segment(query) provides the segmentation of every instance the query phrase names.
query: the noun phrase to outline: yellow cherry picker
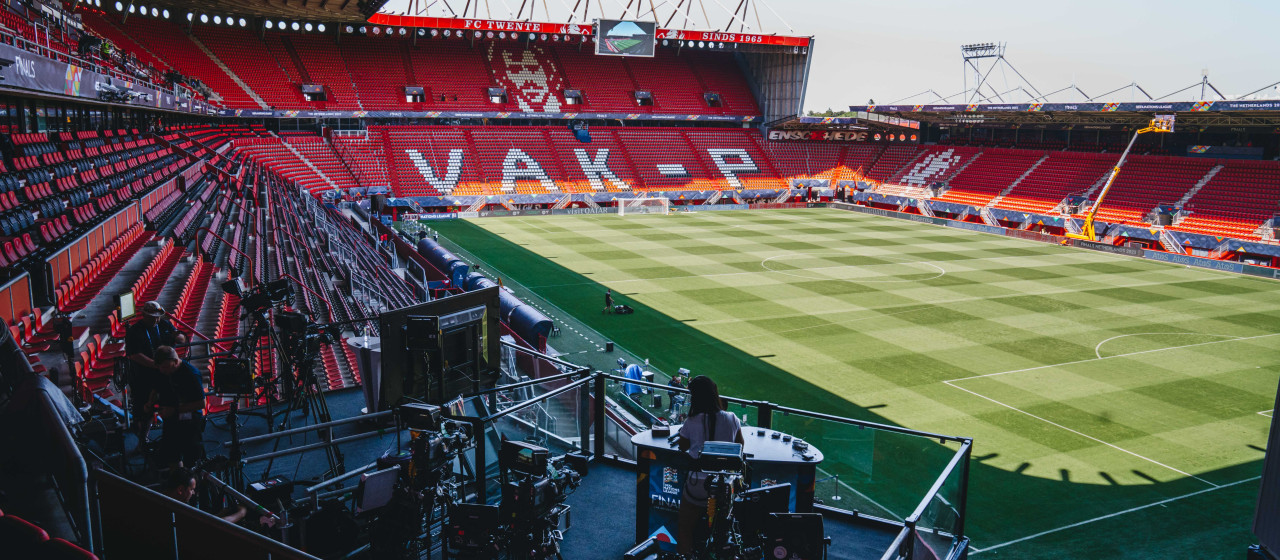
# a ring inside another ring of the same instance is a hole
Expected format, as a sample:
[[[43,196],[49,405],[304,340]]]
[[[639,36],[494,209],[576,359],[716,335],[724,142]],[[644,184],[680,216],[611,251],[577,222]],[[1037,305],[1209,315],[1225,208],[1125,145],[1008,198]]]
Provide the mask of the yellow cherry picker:
[[[1095,216],[1101,207],[1108,192],[1121,170],[1131,149],[1140,135],[1151,132],[1160,133],[1174,132],[1175,115],[1156,115],[1150,122],[1148,126],[1137,130],[1116,164],[1091,209],[1086,217],[1080,233],[1067,232],[1066,237],[1080,240],[1097,241],[1094,225]]]

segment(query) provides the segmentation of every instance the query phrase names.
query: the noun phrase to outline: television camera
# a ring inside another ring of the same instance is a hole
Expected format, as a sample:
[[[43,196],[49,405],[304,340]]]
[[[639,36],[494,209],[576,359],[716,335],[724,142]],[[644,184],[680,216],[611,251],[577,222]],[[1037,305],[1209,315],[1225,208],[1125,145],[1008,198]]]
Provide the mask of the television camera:
[[[399,427],[408,430],[411,438],[406,449],[384,454],[378,461],[378,469],[399,468],[398,482],[389,503],[380,510],[370,529],[370,546],[376,558],[418,558],[422,553],[431,551],[431,527],[439,522],[443,523],[445,515],[458,500],[462,482],[453,467],[460,462],[465,474],[474,474],[464,452],[475,447],[476,441],[470,424],[443,419],[440,406],[418,403],[409,403],[396,407]]]
[[[524,442],[504,440],[499,451],[499,465],[502,494],[501,505],[459,504],[451,514],[448,532],[448,543],[453,554],[468,558],[496,558],[499,551],[506,551],[508,558],[525,558],[529,559],[562,558],[559,551],[563,533],[570,528],[570,508],[564,502],[568,495],[580,486],[582,477],[588,472],[588,456],[572,453],[553,458],[547,448]]]
[[[287,302],[293,294],[293,288],[290,280],[283,278],[268,282],[261,283],[251,288],[246,285],[243,279],[237,279],[225,281],[221,287],[225,293],[236,296],[240,299],[240,304],[248,313],[262,312],[275,306]]]

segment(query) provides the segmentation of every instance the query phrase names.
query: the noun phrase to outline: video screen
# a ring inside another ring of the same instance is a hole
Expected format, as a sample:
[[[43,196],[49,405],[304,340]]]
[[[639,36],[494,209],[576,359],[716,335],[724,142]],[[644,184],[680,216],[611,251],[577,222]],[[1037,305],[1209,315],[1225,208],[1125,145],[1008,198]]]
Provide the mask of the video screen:
[[[656,42],[656,22],[598,19],[596,27],[596,55],[654,57]]]

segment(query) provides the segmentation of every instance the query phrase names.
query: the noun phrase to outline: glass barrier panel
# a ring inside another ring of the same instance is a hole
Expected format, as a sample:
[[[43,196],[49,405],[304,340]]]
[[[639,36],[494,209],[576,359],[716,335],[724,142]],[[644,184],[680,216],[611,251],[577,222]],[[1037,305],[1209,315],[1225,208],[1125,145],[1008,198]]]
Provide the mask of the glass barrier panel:
[[[913,513],[953,456],[958,444],[942,445],[935,439],[775,410],[772,416],[772,428],[804,440],[824,454],[823,462],[818,466],[814,501],[828,506],[897,521],[902,521]]]
[[[500,496],[498,453],[503,440],[521,441],[547,448],[553,457],[568,453],[589,451],[591,423],[590,381],[576,387],[553,395],[536,396],[526,407],[493,418],[487,422],[484,441],[477,443],[486,445],[485,462],[485,471],[487,475],[487,493],[491,502]]]
[[[961,522],[963,514],[963,478],[965,471],[963,463],[955,466],[947,475],[938,492],[929,497],[927,504],[916,524],[913,543],[913,559],[943,559],[948,557],[961,538]],[[962,461],[967,462],[967,456]]]

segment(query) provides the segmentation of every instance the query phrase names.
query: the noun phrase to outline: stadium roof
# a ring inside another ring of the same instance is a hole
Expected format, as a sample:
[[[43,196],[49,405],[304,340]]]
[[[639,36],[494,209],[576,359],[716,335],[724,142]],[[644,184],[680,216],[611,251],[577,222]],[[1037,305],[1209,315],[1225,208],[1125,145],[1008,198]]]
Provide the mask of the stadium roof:
[[[891,116],[939,126],[975,126],[1054,129],[1115,127],[1120,128],[1146,125],[1154,114],[1176,114],[1178,129],[1225,127],[1280,128],[1280,100],[1241,100],[1232,101],[1101,103],[964,104],[942,105],[872,105],[850,106],[851,111]]]
[[[202,0],[195,2],[188,0],[151,0],[144,3],[150,6],[170,9],[176,12],[189,12],[228,15],[249,16],[330,22],[362,23],[388,0]],[[123,0],[126,5],[131,2]]]

